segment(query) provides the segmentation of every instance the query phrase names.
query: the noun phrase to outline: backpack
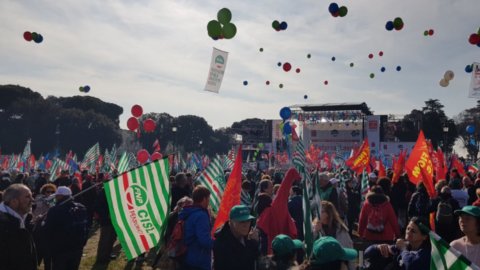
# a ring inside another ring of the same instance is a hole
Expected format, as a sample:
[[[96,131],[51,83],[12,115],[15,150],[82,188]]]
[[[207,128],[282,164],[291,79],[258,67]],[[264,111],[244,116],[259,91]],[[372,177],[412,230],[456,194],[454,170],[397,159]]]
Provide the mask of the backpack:
[[[167,243],[166,250],[166,252],[170,258],[174,259],[178,261],[182,261],[184,256],[185,256],[187,251],[187,247],[184,242],[184,227],[186,220],[180,219],[179,219],[175,225],[172,232],[170,239]]]
[[[384,229],[385,220],[383,212],[380,207],[376,206],[373,206],[367,218],[367,230],[374,233],[381,233],[385,230]]]
[[[451,204],[449,202],[445,201],[440,201],[440,202],[437,207],[436,216],[436,222],[440,224],[448,224],[446,225],[452,224],[453,220],[453,208]]]
[[[78,247],[84,247],[88,239],[87,212],[85,206],[79,203],[73,202],[73,206],[68,210],[70,221],[68,232],[69,241],[73,246]]]

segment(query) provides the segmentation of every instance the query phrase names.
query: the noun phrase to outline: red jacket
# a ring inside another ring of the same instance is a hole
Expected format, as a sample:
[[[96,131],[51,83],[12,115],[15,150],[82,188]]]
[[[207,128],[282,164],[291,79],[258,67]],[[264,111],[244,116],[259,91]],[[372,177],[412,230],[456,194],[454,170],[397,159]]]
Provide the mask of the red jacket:
[[[369,194],[366,199],[364,203],[360,213],[359,224],[359,233],[361,237],[369,241],[392,241],[400,236],[400,230],[397,218],[391,204],[386,196],[382,194]],[[385,221],[384,225],[384,229],[381,233],[373,232],[367,230],[368,218],[370,214],[373,210],[373,207],[379,207]]]
[[[476,206],[480,207],[480,198],[479,198],[471,204],[474,206]]]

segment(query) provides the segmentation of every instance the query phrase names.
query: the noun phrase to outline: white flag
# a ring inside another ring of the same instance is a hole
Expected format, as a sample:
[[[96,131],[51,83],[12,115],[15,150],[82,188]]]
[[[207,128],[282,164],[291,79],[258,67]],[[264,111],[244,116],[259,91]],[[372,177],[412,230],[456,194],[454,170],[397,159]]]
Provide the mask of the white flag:
[[[213,48],[210,69],[206,84],[204,90],[213,92],[218,93],[222,82],[225,70],[228,57],[228,52],[223,51]]]
[[[469,98],[480,98],[480,64],[478,63],[473,63],[473,68],[470,87],[469,90]]]

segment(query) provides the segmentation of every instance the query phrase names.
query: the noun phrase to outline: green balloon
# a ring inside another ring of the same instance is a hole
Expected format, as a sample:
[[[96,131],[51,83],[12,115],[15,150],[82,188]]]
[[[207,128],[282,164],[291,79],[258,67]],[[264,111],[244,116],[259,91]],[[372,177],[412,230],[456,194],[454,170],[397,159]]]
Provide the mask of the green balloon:
[[[338,11],[339,16],[342,17],[346,16],[348,12],[348,11],[347,7],[343,6],[341,6]]]
[[[218,21],[214,20],[211,20],[207,25],[207,27],[208,35],[213,38],[217,38],[221,35],[222,31],[222,29],[221,25]]]
[[[236,34],[237,30],[235,25],[232,23],[228,23],[224,25],[222,29],[223,35],[224,38],[229,39],[233,38]]]
[[[370,75],[370,78],[372,78],[372,80],[375,76],[374,72],[373,74],[372,72]]]
[[[393,24],[395,28],[397,28],[403,26],[403,20],[399,17],[398,17],[394,19]]]
[[[226,24],[230,22],[232,17],[231,11],[227,8],[223,8],[218,11],[217,16],[218,21],[222,24]]]
[[[350,67],[353,67],[354,65],[353,61],[351,64],[350,62]]]
[[[39,35],[35,32],[33,32],[31,33],[32,39],[32,40],[36,40],[38,36]]]
[[[428,30],[425,30],[424,32],[424,36],[428,36],[429,34]]]
[[[280,22],[276,20],[272,22],[272,26],[275,30],[279,29],[280,25]]]
[[[80,89],[79,90],[80,92],[84,92],[84,87],[82,86],[78,88]]]

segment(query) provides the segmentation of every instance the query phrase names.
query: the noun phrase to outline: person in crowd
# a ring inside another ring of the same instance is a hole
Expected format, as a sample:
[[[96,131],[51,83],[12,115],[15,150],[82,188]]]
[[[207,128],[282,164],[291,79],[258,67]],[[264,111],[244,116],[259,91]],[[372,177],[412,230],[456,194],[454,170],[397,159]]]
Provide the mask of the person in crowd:
[[[165,238],[168,239],[172,233],[176,224],[177,224],[180,211],[185,207],[189,206],[193,204],[193,200],[189,197],[186,196],[177,201],[177,205],[176,206],[172,212],[170,212],[168,220],[168,226],[165,234]]]
[[[250,194],[251,192],[252,186],[252,182],[246,179],[242,181],[241,189],[241,202],[244,206],[245,205],[250,208],[252,204],[252,199]]]
[[[258,247],[258,234],[256,230],[252,229],[252,223],[256,218],[250,214],[250,209],[244,205],[237,205],[232,208],[229,214],[229,220],[219,229],[215,232],[215,239],[213,247],[214,261],[214,270],[234,270],[255,269],[255,266],[260,254]]]
[[[0,203],[4,202],[3,201],[3,191],[0,191]]]
[[[4,191],[5,190],[12,184],[10,176],[11,175],[7,172],[9,171],[3,171],[1,176],[0,179],[0,191]]]
[[[292,239],[288,236],[284,234],[279,234],[273,239],[272,243],[272,247],[273,255],[271,258],[271,264],[273,269],[280,270],[288,270],[293,268],[297,266],[296,254],[301,250],[303,250],[303,242],[297,239]]]
[[[25,180],[26,180],[28,174],[27,173],[23,174],[25,173],[18,173],[14,179],[13,183],[20,184],[25,184]]]
[[[67,186],[67,187],[71,186],[72,182],[72,180],[69,174],[69,171],[67,170],[62,170],[59,177],[56,179],[55,179],[54,183],[57,187],[62,186]]]
[[[428,220],[430,211],[429,212],[430,206],[430,199],[426,189],[423,183],[424,182],[419,182],[417,185],[416,191],[412,196],[409,202],[407,212],[409,220],[413,217],[423,217]]]
[[[334,238],[329,236],[325,236],[318,239],[314,242],[312,254],[310,260],[305,261],[301,266],[300,269],[309,270],[321,270],[325,269],[332,270],[340,270],[347,269],[348,262],[356,259],[359,253],[354,249],[346,248],[342,247],[338,241]]]
[[[47,185],[48,181],[45,176],[45,173],[42,171],[41,170],[38,174],[38,176],[35,181],[35,185],[34,194],[39,194],[40,192],[40,190],[46,183]]]
[[[87,216],[86,209],[82,204],[74,202],[70,188],[63,186],[59,186],[55,194],[56,205],[49,209],[45,222],[45,231],[49,241],[49,248],[52,259],[52,270],[74,270],[79,268],[80,262],[82,256],[83,250],[88,238],[87,221]]]
[[[430,269],[431,253],[431,247],[429,233],[428,221],[422,217],[413,217],[407,226],[405,234],[405,239],[398,239],[394,245],[384,244],[373,245],[367,248],[364,253],[365,265],[365,269],[372,270],[397,269],[407,270]]]
[[[93,220],[95,209],[97,197],[97,193],[99,188],[91,188],[95,185],[93,176],[89,175],[87,170],[87,172],[82,174],[83,181],[82,185],[83,193],[77,196],[78,202],[82,203],[86,207],[87,211],[87,224],[89,232],[93,224]],[[103,172],[97,175],[97,181],[101,182],[105,181]]]
[[[479,206],[480,208],[480,188],[477,188],[476,191],[476,197],[477,199],[471,204],[474,206]]]
[[[264,180],[261,180],[259,185],[260,189],[256,202],[255,209],[257,216],[260,216],[263,211],[268,207],[271,206],[273,193],[273,184],[271,180],[267,179],[262,179]]]
[[[272,199],[274,199],[277,194],[278,191],[281,185],[282,184],[274,184],[273,188],[273,192]]]
[[[358,183],[356,179],[357,178],[350,177],[348,179],[347,177],[346,188],[348,203],[349,207],[347,213],[347,219],[349,230],[349,234],[352,235],[352,233],[355,227],[355,223],[358,222],[358,218],[360,213],[360,208],[361,196],[360,192],[358,188]]]
[[[459,216],[459,225],[462,232],[465,236],[451,242],[450,246],[456,249],[462,253],[465,257],[478,266],[480,266],[480,207],[474,206],[465,206],[460,210],[455,211],[455,214]]]
[[[0,205],[0,265],[2,269],[17,270],[30,270],[37,269],[37,263],[36,250],[32,233],[33,228],[30,222],[32,217],[30,213],[34,199],[31,192],[28,187],[22,184],[11,184],[4,192],[3,197],[3,201]]]
[[[341,219],[345,219],[347,213],[349,208],[347,195],[345,191],[339,188],[338,186],[341,180],[338,178],[333,177],[329,180],[335,190],[336,190],[337,194],[338,202],[338,206],[337,211]]]
[[[406,181],[408,181],[404,175],[400,175],[397,181],[392,184],[390,199],[390,201],[397,217],[400,229],[402,230],[406,227],[407,223],[407,210],[408,202],[406,197],[407,195],[407,185]]]
[[[393,241],[395,238],[400,236],[400,231],[397,218],[387,196],[385,196],[381,187],[377,185],[372,187],[370,191],[366,196],[366,199],[361,210],[359,220],[359,235],[363,238],[370,241]]]
[[[451,180],[449,184],[450,189],[451,187],[451,192],[452,196],[458,203],[460,207],[463,207],[467,205],[469,197],[467,191],[463,190],[462,187],[462,183],[460,179],[456,179]]]
[[[171,203],[171,210],[172,212],[177,203],[177,201],[186,196],[191,197],[191,190],[188,184],[186,175],[183,173],[177,173],[175,176],[175,180],[173,185],[171,189],[172,200]]]
[[[474,185],[474,183],[469,175],[465,175],[462,180],[463,186],[463,190],[466,191],[469,198],[467,202],[467,205],[472,205],[472,204],[476,199],[476,191],[475,193],[476,188]]]
[[[458,223],[458,218],[454,215],[454,211],[459,210],[460,208],[457,201],[451,196],[451,191],[448,186],[444,186],[438,194],[438,197],[432,200],[430,213],[431,212],[435,213],[435,229],[436,233],[440,235],[445,241],[450,242],[460,236],[460,229]]]
[[[368,174],[368,186],[371,187],[377,184],[378,178],[377,174],[374,172],[372,172]]]
[[[48,211],[54,204],[54,195],[56,192],[57,188],[54,184],[50,183],[41,187],[39,194],[35,196],[35,207],[32,213],[33,215],[33,221],[35,225],[33,233],[37,252],[38,266],[43,262],[46,269],[51,270],[51,257],[49,253],[48,247],[48,243],[49,239],[46,234],[45,227],[43,224]]]
[[[205,187],[199,184],[192,192],[193,205],[185,207],[182,210],[179,214],[179,219],[185,220],[184,227],[184,242],[187,246],[187,250],[183,268],[185,269],[196,269],[209,270],[212,268],[211,255],[212,257],[213,240],[211,236],[211,232],[212,226],[208,210],[210,195],[210,191]]]
[[[303,230],[304,222],[303,224],[304,219],[303,214],[303,204],[302,189],[298,186],[292,186],[288,203],[288,208],[290,215],[293,219],[295,223],[297,230],[297,238],[301,240],[303,240],[304,235]]]
[[[336,239],[340,243],[342,247],[349,248],[353,248],[353,242],[348,232],[348,228],[340,217],[337,211],[332,203],[327,201],[322,201],[321,203],[322,207],[321,212],[320,219],[316,218],[313,223],[313,229],[314,237],[316,238],[324,236],[330,236]],[[353,263],[350,263],[348,269],[354,269]]]
[[[112,252],[114,243],[115,243],[117,236],[111,220],[109,208],[105,191],[103,185],[99,190],[96,196],[96,200],[94,206],[94,211],[97,215],[100,228],[100,237],[98,243],[97,250],[97,254],[95,264],[98,265],[103,265],[108,264],[111,259],[115,259],[116,257]],[[87,223],[89,213],[87,207]],[[99,178],[103,181],[106,181],[106,179]],[[91,195],[88,194],[87,197]],[[93,197],[93,193],[91,196]]]
[[[319,193],[321,200],[328,201],[329,201],[336,207],[334,208],[338,208],[338,194],[335,187],[334,188],[327,173],[323,172],[322,172],[318,174],[318,183],[314,183],[319,185]]]

